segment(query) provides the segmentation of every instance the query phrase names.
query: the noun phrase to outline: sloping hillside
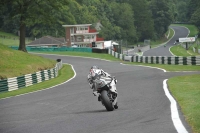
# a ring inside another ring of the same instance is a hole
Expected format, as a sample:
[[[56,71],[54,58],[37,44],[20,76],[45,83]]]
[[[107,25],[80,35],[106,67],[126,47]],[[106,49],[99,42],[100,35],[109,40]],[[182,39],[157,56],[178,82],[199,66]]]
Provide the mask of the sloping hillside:
[[[27,74],[36,72],[42,70],[51,68],[55,67],[56,61],[48,59],[38,56],[23,52],[17,50],[13,50],[6,46],[2,44],[0,44],[0,79],[8,78],[13,77],[19,76]]]

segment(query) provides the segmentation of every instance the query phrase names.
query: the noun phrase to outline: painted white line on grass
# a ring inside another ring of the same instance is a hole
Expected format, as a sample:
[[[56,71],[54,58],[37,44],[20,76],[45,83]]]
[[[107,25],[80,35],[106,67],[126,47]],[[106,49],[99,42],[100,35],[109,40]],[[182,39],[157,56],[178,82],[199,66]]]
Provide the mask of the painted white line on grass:
[[[169,49],[169,51],[173,56],[177,56],[171,52],[171,48],[175,46],[171,46]]]
[[[130,65],[133,66],[140,66],[144,67],[153,68],[161,70],[165,72],[168,72],[166,70],[161,68],[148,66],[142,65]],[[130,64],[126,64],[120,63],[122,65],[128,65]]]
[[[174,125],[178,133],[188,133],[188,132],[182,123],[179,117],[178,109],[177,108],[177,104],[175,100],[171,95],[169,92],[168,88],[167,87],[167,80],[169,79],[165,79],[163,82],[163,87],[165,94],[168,98],[171,103],[171,117]]]
[[[66,83],[70,81],[76,77],[76,72],[73,67],[73,65],[67,63],[63,63],[63,64],[67,64],[71,66],[73,71],[74,71],[74,76],[68,80],[64,82],[57,85],[55,85],[51,87],[40,90],[35,91],[22,94],[14,96],[4,98],[0,99],[1,100],[11,98],[20,96],[29,94],[38,92],[47,90],[61,85]]]

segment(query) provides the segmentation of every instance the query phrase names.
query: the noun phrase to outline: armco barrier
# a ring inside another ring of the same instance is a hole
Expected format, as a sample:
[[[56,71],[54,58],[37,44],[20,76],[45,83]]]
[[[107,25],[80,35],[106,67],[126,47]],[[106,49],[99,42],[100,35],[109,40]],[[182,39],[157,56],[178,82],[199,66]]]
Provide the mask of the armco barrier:
[[[169,64],[176,65],[200,65],[200,56],[192,56],[188,57],[176,56],[166,57],[168,56],[128,56],[121,54],[115,52],[111,50],[109,50],[109,54],[110,54],[116,58],[118,58],[125,61],[135,62],[142,63],[160,64],[167,64],[171,65]]]
[[[27,87],[32,85],[38,83],[54,78],[58,76],[58,70],[62,68],[62,61],[59,61],[54,68],[47,70],[40,71],[32,74],[29,74],[22,76],[0,80],[0,92],[7,91],[11,91],[16,90],[20,88]]]

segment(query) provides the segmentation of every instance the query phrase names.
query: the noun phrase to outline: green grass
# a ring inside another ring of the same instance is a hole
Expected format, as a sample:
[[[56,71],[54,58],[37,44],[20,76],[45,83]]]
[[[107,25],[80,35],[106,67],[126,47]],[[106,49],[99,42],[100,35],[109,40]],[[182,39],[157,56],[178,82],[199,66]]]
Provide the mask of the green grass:
[[[188,52],[187,54],[187,50],[180,45],[176,45],[176,46],[171,47],[171,49],[170,49],[173,54],[177,56],[191,56]]]
[[[28,87],[21,88],[17,90],[9,92],[1,92],[0,95],[0,99],[3,98],[14,96],[27,93],[40,90],[48,88],[58,84],[62,83],[66,81],[75,75],[74,74],[74,73],[70,65],[63,65],[62,69],[59,72],[59,73],[58,77],[55,78],[50,80],[39,83]]]
[[[200,75],[192,75],[188,76],[182,76],[170,78],[168,81],[169,88],[172,94],[178,102],[184,115],[187,122],[188,122],[192,129],[193,133],[200,133],[200,123],[199,119],[200,113],[200,85],[199,78],[200,80]]]
[[[96,58],[108,60],[117,61],[121,61],[121,60],[116,58],[111,55],[105,54],[92,53],[84,52],[73,52],[69,51],[57,52],[47,52],[41,51],[43,52],[39,51],[37,52],[36,50],[37,53],[52,54],[64,55],[77,56],[85,57]]]
[[[23,75],[40,71],[41,70],[43,70],[55,67],[56,61],[45,58],[27,53],[16,50],[13,50],[4,45],[0,44],[0,79],[9,78]]]
[[[68,52],[40,52],[38,53],[51,54],[65,55],[74,56],[90,57],[93,58],[104,59],[114,61],[118,61],[129,64],[138,65],[143,65],[147,66],[158,67],[164,69],[168,71],[200,71],[200,67],[199,66],[183,65],[170,65],[158,64],[154,64],[138,63],[128,62],[120,60],[116,58],[111,55],[105,54],[89,53],[81,52],[83,53],[79,52],[70,52],[66,51]]]
[[[179,56],[187,56],[185,57],[190,56],[200,56],[200,54],[198,53],[193,51],[193,47],[195,46],[190,46],[188,50],[186,50],[183,46],[182,48],[181,44],[177,45],[176,45],[170,48],[171,51],[174,55]]]
[[[155,67],[161,68],[166,70],[167,71],[200,71],[200,66],[197,66],[193,65],[195,66],[189,65],[173,65],[159,64],[151,64],[143,63],[129,62],[125,62],[123,63],[134,65],[141,65]]]
[[[13,37],[19,37],[16,35],[11,33],[7,33],[2,31],[0,31],[0,36]]]
[[[16,34],[7,33],[0,31],[0,43],[8,46],[19,46],[19,36],[15,35]],[[33,40],[31,40],[27,38],[26,37],[25,42],[26,44],[31,42]]]

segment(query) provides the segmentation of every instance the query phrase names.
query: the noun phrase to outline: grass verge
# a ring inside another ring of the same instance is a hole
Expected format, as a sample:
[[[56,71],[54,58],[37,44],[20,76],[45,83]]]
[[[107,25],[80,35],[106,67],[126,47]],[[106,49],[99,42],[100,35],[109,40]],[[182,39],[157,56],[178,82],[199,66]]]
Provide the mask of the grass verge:
[[[187,50],[180,45],[177,45],[170,48],[170,49],[173,54],[177,56],[190,56],[192,55],[188,53]]]
[[[34,73],[42,70],[49,69],[55,67],[56,61],[41,57],[36,55],[32,55],[28,53],[19,51],[17,50],[13,50],[4,45],[0,44],[0,79],[15,77],[28,74],[30,73]]]
[[[89,53],[90,54],[86,53],[82,52],[83,53],[75,52],[70,52],[66,51],[68,52],[39,52],[37,53],[52,54],[61,55],[78,56],[89,57],[93,58],[104,59],[114,61],[119,61],[123,63],[135,65],[142,65],[147,66],[158,67],[166,70],[167,71],[200,71],[200,67],[199,66],[185,65],[174,65],[158,64],[153,64],[141,63],[131,62],[123,61],[114,57],[111,55],[105,54]]]
[[[123,63],[134,65],[142,65],[146,66],[157,67],[163,69],[165,69],[167,71],[200,71],[200,66],[190,65],[173,65],[159,64],[151,64],[143,63],[129,62],[125,62]]]
[[[200,80],[200,75],[192,75],[188,76],[180,76],[171,78],[168,80],[169,90],[170,90],[172,94],[178,102],[184,115],[187,122],[188,122],[192,129],[193,133],[200,133],[200,123],[199,119],[200,113],[200,91],[200,85],[199,78]]]
[[[74,76],[74,72],[71,67],[71,65],[63,65],[63,68],[59,71],[59,75],[56,78],[49,80],[36,84],[33,85],[28,87],[21,88],[17,90],[9,92],[1,92],[0,95],[0,99],[3,98],[10,97],[18,95],[27,93],[40,90],[51,87],[58,84],[62,83],[68,80]]]
[[[73,52],[69,51],[57,52],[43,52],[39,51],[37,52],[36,50],[36,53],[52,54],[63,55],[75,56],[86,57],[95,58],[108,60],[115,61],[121,61],[120,59],[116,58],[111,55],[107,54],[90,53],[86,52],[75,52],[71,51]]]

